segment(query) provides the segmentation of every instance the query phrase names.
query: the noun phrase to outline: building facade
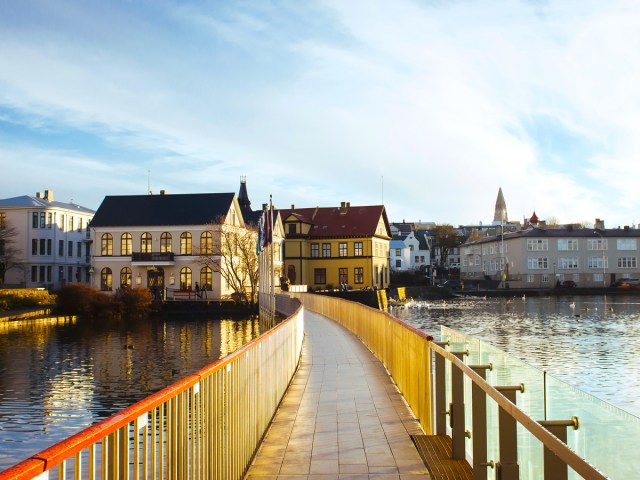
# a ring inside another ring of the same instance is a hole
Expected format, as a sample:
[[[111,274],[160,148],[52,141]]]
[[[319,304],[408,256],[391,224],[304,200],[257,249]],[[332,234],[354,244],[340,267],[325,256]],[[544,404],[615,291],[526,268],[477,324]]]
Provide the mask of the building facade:
[[[13,233],[0,240],[0,254],[3,260],[0,269],[0,283],[9,286],[33,288],[38,287],[56,290],[69,283],[90,283],[90,264],[91,242],[88,226],[94,215],[94,211],[76,204],[56,201],[52,190],[46,190],[33,196],[21,196],[0,200],[0,228]]]
[[[375,288],[386,288],[389,284],[389,244],[391,233],[384,206],[351,206],[349,202],[341,202],[340,207],[295,208],[279,210],[285,234],[283,260],[285,273],[292,285],[305,285],[314,289],[331,289],[346,284],[352,289]]]
[[[168,297],[177,292],[194,291],[196,283],[206,299],[219,300],[232,295],[233,291],[218,270],[203,262],[203,257],[212,257],[219,262],[226,262],[225,257],[217,255],[223,242],[223,236],[230,232],[241,234],[247,230],[235,193],[213,193],[169,195],[162,193],[157,195],[107,196],[98,209],[91,224],[91,235],[94,241],[93,258],[94,275],[92,284],[103,292],[112,293],[123,287],[145,286],[161,297],[166,292]]]
[[[640,278],[640,267],[638,263],[640,230],[628,227],[615,229],[593,228],[577,228],[569,226],[561,228],[533,228],[485,238],[467,243],[462,247],[462,277],[466,280],[480,280],[485,279],[504,280],[510,288],[552,288],[559,282],[571,281],[580,287],[593,287],[608,286],[616,280],[623,278]]]

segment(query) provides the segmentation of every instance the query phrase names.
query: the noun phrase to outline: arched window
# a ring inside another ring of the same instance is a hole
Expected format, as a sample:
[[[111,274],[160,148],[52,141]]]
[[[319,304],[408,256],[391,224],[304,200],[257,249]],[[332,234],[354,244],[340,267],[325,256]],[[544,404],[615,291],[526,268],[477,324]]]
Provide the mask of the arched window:
[[[112,289],[112,271],[110,268],[106,267],[101,270],[101,290],[104,291],[111,291]]]
[[[172,238],[171,234],[167,232],[163,232],[161,235],[160,240],[160,251],[163,253],[172,252]]]
[[[209,267],[203,267],[200,272],[200,289],[211,291],[212,289],[212,269]]]
[[[130,268],[129,267],[125,267],[121,269],[120,276],[120,283],[121,287],[131,287],[132,285],[132,272]]]
[[[152,237],[150,233],[146,232],[141,235],[141,252],[144,253],[152,253]]]
[[[101,256],[113,256],[113,236],[109,233],[104,233],[101,238]]]
[[[192,274],[191,269],[187,267],[183,267],[180,272],[180,289],[183,290],[189,290],[191,289],[192,281]]]
[[[125,256],[126,255],[131,255],[132,253],[132,235],[129,233],[123,233],[121,237],[121,255]]]
[[[187,232],[182,232],[180,239],[180,255],[192,255],[192,237],[191,233]]]
[[[213,237],[212,232],[206,231],[201,234],[200,243],[200,249],[202,255],[213,255]]]

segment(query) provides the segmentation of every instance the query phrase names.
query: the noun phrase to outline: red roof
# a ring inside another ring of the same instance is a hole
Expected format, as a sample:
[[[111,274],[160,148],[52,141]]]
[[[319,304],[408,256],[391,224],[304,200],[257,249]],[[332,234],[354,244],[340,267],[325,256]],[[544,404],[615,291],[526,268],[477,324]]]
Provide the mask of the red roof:
[[[528,223],[535,224],[539,223],[539,220],[535,212],[534,210],[533,215],[532,215]]]
[[[320,237],[375,236],[381,216],[385,224],[386,235],[390,237],[390,231],[384,205],[369,206],[322,207],[286,209],[280,210],[281,217],[284,222],[291,221],[292,214],[298,220],[312,225],[309,237]]]

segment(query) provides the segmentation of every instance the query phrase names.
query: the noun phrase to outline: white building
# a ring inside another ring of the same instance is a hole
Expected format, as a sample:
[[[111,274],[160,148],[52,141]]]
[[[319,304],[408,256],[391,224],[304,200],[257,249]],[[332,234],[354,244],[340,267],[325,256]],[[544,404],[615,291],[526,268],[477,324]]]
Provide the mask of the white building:
[[[54,291],[69,282],[90,283],[90,240],[87,227],[94,215],[94,211],[76,204],[55,201],[53,191],[47,190],[42,193],[38,192],[35,197],[27,195],[0,200],[0,228],[13,229],[15,234],[2,240],[0,250],[6,270],[0,269],[0,285],[20,287],[44,287]],[[11,258],[5,255],[12,250]]]

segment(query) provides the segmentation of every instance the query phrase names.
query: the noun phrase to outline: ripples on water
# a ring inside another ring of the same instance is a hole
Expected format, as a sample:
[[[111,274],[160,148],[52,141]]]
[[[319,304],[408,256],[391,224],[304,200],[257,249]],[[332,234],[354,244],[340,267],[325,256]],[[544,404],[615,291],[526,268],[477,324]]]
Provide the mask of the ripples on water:
[[[633,296],[543,297],[520,297],[480,299],[471,297],[445,301],[415,302],[422,308],[393,309],[392,313],[410,324],[439,338],[441,325],[475,336],[564,381],[640,417],[640,359],[637,353],[637,342],[640,337],[640,297]]]
[[[170,320],[154,319],[132,321],[80,320],[65,318],[0,323],[0,471],[163,388],[236,350],[260,333],[258,318],[240,320],[178,317]]]

